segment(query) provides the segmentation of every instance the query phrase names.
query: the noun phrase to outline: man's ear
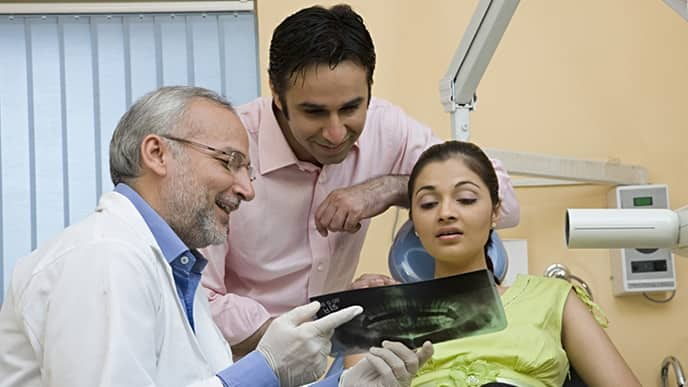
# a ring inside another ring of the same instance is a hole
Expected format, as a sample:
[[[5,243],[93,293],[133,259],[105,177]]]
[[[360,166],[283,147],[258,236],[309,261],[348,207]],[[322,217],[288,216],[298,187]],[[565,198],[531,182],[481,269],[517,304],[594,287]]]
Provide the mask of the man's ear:
[[[283,112],[284,111],[284,107],[282,106],[282,102],[271,80],[269,83],[271,93],[273,100],[273,101],[279,110]]]
[[[142,168],[144,169],[144,174],[146,170],[152,171],[152,173],[161,177],[167,174],[171,157],[169,146],[164,141],[159,135],[149,134],[143,140],[140,147]]]

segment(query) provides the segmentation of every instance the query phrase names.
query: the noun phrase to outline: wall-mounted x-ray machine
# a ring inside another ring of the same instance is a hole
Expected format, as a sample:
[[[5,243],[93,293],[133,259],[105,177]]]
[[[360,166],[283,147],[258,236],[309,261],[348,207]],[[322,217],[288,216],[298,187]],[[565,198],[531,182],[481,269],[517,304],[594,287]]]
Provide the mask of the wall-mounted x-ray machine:
[[[636,290],[649,292],[675,289],[675,274],[671,254],[654,254],[655,249],[671,249],[677,254],[688,258],[688,205],[675,211],[669,209],[651,208],[647,209],[639,208],[652,202],[663,194],[655,195],[646,191],[636,191],[637,197],[631,191],[623,194],[636,202],[634,208],[606,209],[567,209],[565,232],[567,247],[572,248],[590,248],[633,249],[642,253],[625,256],[624,261],[619,263],[618,273],[625,284],[615,285],[615,294],[622,294]]]
[[[612,288],[615,295],[631,295],[645,292],[672,291],[676,289],[676,278],[672,250],[668,248],[624,248],[610,250]],[[619,186],[609,191],[608,202],[610,208],[629,209],[669,209],[668,185],[642,185],[640,186]]]
[[[615,296],[642,294],[653,302],[666,302],[672,299],[676,292],[676,274],[673,253],[688,257],[688,205],[672,212],[669,206],[668,187],[665,185],[618,186],[608,194],[610,209],[568,209],[566,213],[565,232],[566,245],[570,248],[610,248],[612,289]],[[650,298],[648,292],[672,292],[668,298],[661,300]]]

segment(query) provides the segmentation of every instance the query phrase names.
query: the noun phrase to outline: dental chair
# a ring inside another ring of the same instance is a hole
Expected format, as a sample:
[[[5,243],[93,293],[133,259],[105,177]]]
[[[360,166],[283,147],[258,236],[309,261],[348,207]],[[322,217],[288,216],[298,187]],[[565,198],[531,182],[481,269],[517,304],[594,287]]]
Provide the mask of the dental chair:
[[[407,221],[400,229],[396,236],[389,253],[388,262],[390,273],[395,280],[405,283],[433,279],[435,266],[434,258],[427,253],[416,235],[411,221]],[[495,277],[503,281],[506,275],[508,267],[508,257],[503,244],[497,233],[493,232],[491,238],[492,242],[487,255],[492,259]],[[588,387],[572,367],[570,367],[570,378],[566,379],[562,387]]]

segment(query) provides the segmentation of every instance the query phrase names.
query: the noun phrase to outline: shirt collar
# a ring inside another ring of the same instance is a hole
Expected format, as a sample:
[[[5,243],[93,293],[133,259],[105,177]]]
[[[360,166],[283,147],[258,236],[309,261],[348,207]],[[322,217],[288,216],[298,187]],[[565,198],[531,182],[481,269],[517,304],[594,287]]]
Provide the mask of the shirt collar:
[[[280,127],[273,109],[273,102],[272,98],[266,98],[261,102],[268,105],[263,107],[266,114],[263,120],[261,120],[258,139],[260,173],[265,174],[284,167],[298,163],[299,161],[287,141]]]
[[[115,188],[114,191],[119,193],[128,198],[141,215],[151,231],[165,258],[170,263],[181,255],[190,250],[165,221],[139,194],[128,185],[123,183],[118,183]],[[200,254],[193,254],[198,258]]]

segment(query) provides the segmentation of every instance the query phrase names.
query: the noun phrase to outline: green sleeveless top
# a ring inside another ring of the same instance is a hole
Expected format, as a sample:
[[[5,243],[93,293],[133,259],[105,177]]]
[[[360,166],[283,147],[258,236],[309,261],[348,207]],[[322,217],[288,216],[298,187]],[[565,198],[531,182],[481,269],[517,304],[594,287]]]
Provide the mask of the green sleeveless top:
[[[432,386],[449,387],[480,386],[487,383],[498,381],[524,387],[555,386],[560,387],[568,376],[569,363],[561,341],[562,321],[565,303],[572,286],[569,282],[560,279],[526,275],[519,275],[514,284],[503,293],[501,297],[507,320],[507,329],[495,333],[463,338],[433,345],[435,349],[433,357],[421,368],[411,386],[420,387]],[[597,307],[588,299],[582,299],[587,305]]]

